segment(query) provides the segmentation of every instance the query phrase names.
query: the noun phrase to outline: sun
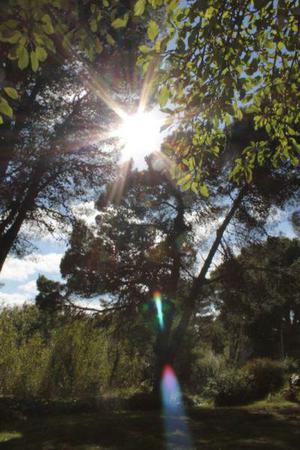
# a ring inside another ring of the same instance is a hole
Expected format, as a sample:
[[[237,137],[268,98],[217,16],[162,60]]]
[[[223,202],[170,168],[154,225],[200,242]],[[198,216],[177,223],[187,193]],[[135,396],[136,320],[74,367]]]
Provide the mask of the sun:
[[[160,131],[162,124],[162,120],[154,110],[150,112],[139,112],[125,117],[117,133],[123,148],[122,153],[123,159],[133,159],[135,160],[143,158],[148,154],[160,150],[162,138]]]

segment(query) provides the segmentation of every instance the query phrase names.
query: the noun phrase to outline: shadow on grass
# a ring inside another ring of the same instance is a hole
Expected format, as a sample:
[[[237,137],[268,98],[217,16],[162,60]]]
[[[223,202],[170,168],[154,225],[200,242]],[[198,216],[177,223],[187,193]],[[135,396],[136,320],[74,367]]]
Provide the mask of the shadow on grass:
[[[114,412],[57,416],[45,418],[30,418],[25,421],[7,425],[3,429],[5,442],[1,442],[1,430],[0,434],[0,450],[76,450],[149,449],[158,450],[167,448],[166,441],[178,442],[173,446],[174,450],[186,448],[180,444],[180,436],[165,436],[163,426],[163,417],[158,413],[148,412]],[[295,450],[299,448],[300,438],[300,408],[289,408],[273,410],[238,408],[221,408],[219,409],[194,409],[189,411],[189,424],[195,449],[208,450],[243,450],[276,449]],[[21,433],[17,435],[12,433]]]

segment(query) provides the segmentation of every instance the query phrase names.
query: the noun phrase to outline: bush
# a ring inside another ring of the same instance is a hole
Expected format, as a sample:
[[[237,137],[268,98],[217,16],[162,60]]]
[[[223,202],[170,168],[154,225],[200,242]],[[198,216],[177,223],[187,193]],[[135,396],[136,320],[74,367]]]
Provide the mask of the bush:
[[[214,402],[216,406],[232,406],[246,404],[252,400],[253,391],[252,380],[250,376],[245,371],[237,369],[228,369],[208,384],[207,392],[214,398]]]
[[[273,393],[279,390],[283,387],[284,383],[285,368],[283,363],[278,361],[271,360],[266,358],[260,359],[253,359],[247,363],[243,370],[245,371],[252,380],[253,388],[253,400],[264,398],[267,394]]]
[[[215,406],[235,406],[244,404],[264,398],[268,394],[273,393],[279,390],[283,387],[284,383],[285,368],[283,363],[265,358],[263,359],[256,359],[248,362],[243,368],[239,369],[233,368],[225,370],[214,379],[209,382],[206,391],[214,400]]]
[[[225,361],[223,356],[214,354],[211,350],[204,350],[201,356],[203,357],[197,359],[192,369],[192,373],[190,379],[189,390],[194,393],[202,392],[200,393],[205,396],[205,395],[209,389],[208,385],[211,381],[216,379],[225,369]]]

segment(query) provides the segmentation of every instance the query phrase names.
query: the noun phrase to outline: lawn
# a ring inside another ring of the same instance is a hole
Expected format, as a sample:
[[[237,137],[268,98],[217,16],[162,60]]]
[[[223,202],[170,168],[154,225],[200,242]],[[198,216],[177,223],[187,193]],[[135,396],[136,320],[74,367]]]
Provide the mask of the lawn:
[[[117,412],[65,415],[35,418],[29,418],[0,427],[0,450],[63,450],[146,449],[185,449],[192,448],[204,450],[224,450],[277,449],[294,450],[299,448],[300,438],[300,407],[288,406],[277,408],[258,405],[253,407],[241,408],[201,408],[190,410],[188,416],[187,427],[183,428],[182,423],[182,418],[172,418],[153,412]],[[188,428],[190,437],[185,433]]]

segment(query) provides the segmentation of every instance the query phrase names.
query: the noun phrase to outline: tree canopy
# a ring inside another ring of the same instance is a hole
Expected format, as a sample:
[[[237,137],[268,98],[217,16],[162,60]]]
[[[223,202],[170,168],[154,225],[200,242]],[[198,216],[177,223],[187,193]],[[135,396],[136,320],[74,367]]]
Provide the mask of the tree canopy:
[[[300,310],[299,281],[300,248],[299,239],[290,239],[278,237],[269,237],[266,242],[253,244],[242,249],[241,254],[236,257],[232,256],[219,266],[215,274],[221,280],[216,288],[217,305],[220,311],[220,319],[224,326],[231,328],[231,347],[234,353],[233,358],[238,360],[245,351],[245,335],[248,339],[246,352],[255,356],[292,357],[299,357],[300,321],[299,316]]]
[[[158,99],[161,105],[170,116],[170,123],[176,131],[170,146],[170,152],[178,155],[184,166],[186,188],[198,187],[201,179],[205,179],[207,159],[216,156],[226,141],[224,126],[231,124],[233,120],[241,120],[245,114],[252,113],[256,130],[264,131],[260,137],[250,141],[236,160],[231,175],[236,179],[243,177],[250,182],[254,165],[262,166],[268,159],[275,167],[288,161],[297,167],[299,154],[299,0],[284,1],[252,0],[242,2],[234,0],[218,1],[165,2],[163,8],[165,14],[163,28],[150,21],[148,27],[149,45],[140,47],[142,54],[140,59],[145,71],[151,60],[158,58],[161,63],[158,70]],[[135,14],[143,14],[144,8],[162,5],[161,1],[138,1]],[[180,171],[175,177],[182,178]]]

